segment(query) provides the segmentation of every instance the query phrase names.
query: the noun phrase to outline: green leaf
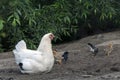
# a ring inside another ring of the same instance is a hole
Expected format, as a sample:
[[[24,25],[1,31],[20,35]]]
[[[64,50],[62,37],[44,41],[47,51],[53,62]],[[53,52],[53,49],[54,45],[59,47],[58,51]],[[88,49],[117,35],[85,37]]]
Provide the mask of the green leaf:
[[[74,21],[76,25],[78,22],[78,21],[75,17]]]
[[[5,38],[6,36],[6,35],[3,31],[0,35],[1,36]]]
[[[20,26],[21,24],[19,19],[16,19],[16,21]]]
[[[111,20],[112,17],[112,13],[109,12],[108,15]]]
[[[4,25],[4,20],[0,19],[0,30],[2,30],[4,26],[3,23]]]
[[[94,9],[94,13],[96,14],[97,10],[98,9]]]
[[[79,0],[80,4],[82,1],[83,0]]]
[[[69,23],[70,25],[71,22],[69,16],[65,16],[67,17],[64,17],[64,21],[65,23]]]
[[[22,15],[22,14],[20,10],[18,9],[17,8],[17,12],[21,17]]]
[[[85,13],[86,12],[82,13],[81,17],[86,19],[87,18],[87,14]]]
[[[14,17],[12,24],[13,28],[14,27],[18,24],[16,24],[16,19]]]
[[[100,17],[100,20],[104,20],[106,16],[105,12],[104,14],[103,12]]]
[[[29,19],[29,26],[32,26],[32,19]]]
[[[17,19],[19,19],[19,17],[18,13],[14,12],[14,17]]]
[[[13,15],[10,15],[7,20],[8,21],[10,21],[13,17]]]

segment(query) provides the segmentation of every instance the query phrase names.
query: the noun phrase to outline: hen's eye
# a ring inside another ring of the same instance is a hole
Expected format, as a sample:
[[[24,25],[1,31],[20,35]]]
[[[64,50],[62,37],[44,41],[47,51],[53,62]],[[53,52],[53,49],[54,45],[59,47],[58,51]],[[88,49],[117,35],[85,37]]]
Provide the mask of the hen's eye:
[[[49,37],[51,40],[54,38],[54,35],[51,34]]]

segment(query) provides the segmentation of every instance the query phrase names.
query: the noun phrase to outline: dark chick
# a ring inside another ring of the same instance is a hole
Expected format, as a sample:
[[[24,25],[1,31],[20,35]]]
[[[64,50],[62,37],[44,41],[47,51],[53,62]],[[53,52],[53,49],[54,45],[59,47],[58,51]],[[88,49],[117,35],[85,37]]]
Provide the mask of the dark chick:
[[[63,60],[65,63],[68,59],[68,57],[69,51],[68,53],[67,51],[63,53],[62,58],[63,56]]]
[[[95,57],[98,52],[98,48],[92,44],[90,43],[88,43],[88,45],[90,49],[90,50],[94,55]]]

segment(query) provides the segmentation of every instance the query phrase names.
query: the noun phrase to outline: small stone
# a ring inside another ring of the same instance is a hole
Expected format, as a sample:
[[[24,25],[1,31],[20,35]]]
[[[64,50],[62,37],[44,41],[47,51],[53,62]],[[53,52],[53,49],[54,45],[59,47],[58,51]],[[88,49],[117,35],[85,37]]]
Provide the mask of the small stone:
[[[120,75],[116,76],[115,77],[115,78],[120,79]]]
[[[83,78],[89,78],[93,76],[94,75],[82,75]]]

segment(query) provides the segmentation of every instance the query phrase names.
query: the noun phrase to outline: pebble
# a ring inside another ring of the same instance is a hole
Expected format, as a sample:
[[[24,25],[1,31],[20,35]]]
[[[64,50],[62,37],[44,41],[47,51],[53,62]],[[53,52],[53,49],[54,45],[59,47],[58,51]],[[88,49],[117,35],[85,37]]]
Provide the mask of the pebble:
[[[93,76],[94,75],[81,75],[81,77],[85,78],[89,78]]]

